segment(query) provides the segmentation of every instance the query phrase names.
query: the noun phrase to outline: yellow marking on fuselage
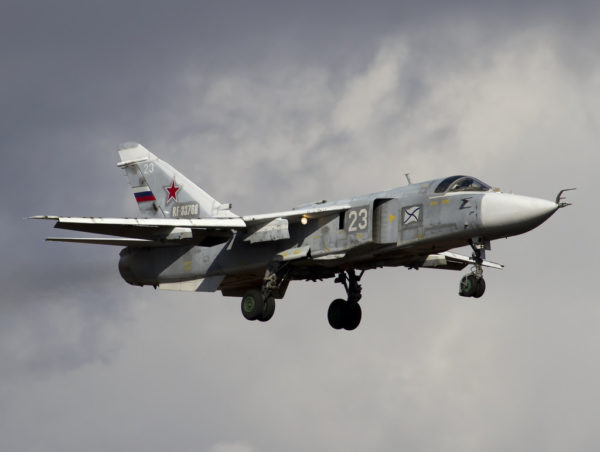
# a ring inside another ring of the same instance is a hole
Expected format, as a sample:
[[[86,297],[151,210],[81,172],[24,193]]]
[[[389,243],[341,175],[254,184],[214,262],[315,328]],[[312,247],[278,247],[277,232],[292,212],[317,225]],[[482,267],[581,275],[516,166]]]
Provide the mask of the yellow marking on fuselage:
[[[442,199],[442,204],[445,205],[446,205],[450,202],[449,199],[444,199],[443,201]]]
[[[361,239],[363,236],[363,234],[356,234],[356,238]]]
[[[389,223],[392,223],[396,217],[392,214],[390,214],[389,217]]]
[[[191,271],[192,269],[192,263],[191,261],[187,261],[185,262],[184,263],[184,271]]]
[[[430,204],[430,206],[436,206],[440,203],[437,201],[431,201]]]
[[[424,237],[424,235],[422,234],[418,234],[418,239],[423,239]]]

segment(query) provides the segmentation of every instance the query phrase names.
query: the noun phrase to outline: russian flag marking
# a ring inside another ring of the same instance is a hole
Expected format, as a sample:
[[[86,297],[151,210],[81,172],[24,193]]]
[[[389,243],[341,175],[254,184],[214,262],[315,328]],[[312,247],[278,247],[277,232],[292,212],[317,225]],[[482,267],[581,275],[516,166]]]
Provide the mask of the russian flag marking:
[[[153,191],[144,191],[142,192],[134,193],[135,198],[138,203],[149,201],[155,201],[156,199],[152,192]]]

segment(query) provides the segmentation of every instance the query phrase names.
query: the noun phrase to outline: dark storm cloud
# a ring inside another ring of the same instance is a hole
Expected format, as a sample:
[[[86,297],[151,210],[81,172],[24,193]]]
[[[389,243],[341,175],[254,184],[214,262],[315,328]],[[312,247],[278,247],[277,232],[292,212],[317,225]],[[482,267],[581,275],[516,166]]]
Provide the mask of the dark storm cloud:
[[[594,270],[598,268],[570,237],[590,236],[598,214],[573,208],[527,236],[496,244],[491,257],[508,265],[504,272],[490,275],[489,304],[456,303],[457,275],[383,270],[365,276],[365,317],[358,334],[341,336],[330,330],[324,316],[327,301],[341,294],[331,282],[294,285],[272,322],[260,329],[240,319],[238,302],[213,295],[166,293],[126,286],[117,273],[117,249],[43,243],[43,236],[60,235],[48,223],[21,220],[31,214],[131,216],[137,209],[116,162],[115,145],[124,140],[137,139],[242,214],[333,196],[348,196],[402,182],[402,172],[413,171],[422,179],[448,172],[478,172],[505,188],[550,198],[562,184],[580,186],[581,206],[597,159],[598,8],[594,2],[451,2],[168,2],[71,2],[3,2],[0,17],[0,99],[0,175],[3,191],[0,279],[1,441],[7,450],[60,449],[164,450],[175,443],[179,449],[224,451],[334,449],[422,450],[593,449],[598,370]]]
[[[558,2],[541,7],[537,2],[519,3],[518,8],[504,3],[483,6],[476,2],[461,2],[450,5],[446,2],[385,2],[367,5],[361,2],[284,4],[280,2],[234,2],[225,4],[204,2],[140,3],[73,2],[47,3],[9,2],[3,7],[0,50],[3,56],[1,96],[4,104],[0,124],[4,153],[15,147],[24,138],[45,137],[69,126],[68,131],[102,127],[120,139],[133,131],[153,129],[153,115],[178,95],[176,74],[191,67],[208,77],[225,69],[242,72],[269,58],[275,63],[292,59],[302,62],[333,62],[339,66],[368,64],[364,56],[375,51],[381,37],[398,32],[429,34],[440,23],[479,23],[486,31],[478,40],[506,34],[503,27],[509,22],[511,33],[523,26],[549,18],[556,19],[558,24],[575,25],[589,21],[589,7],[578,3],[565,6]],[[568,28],[559,30],[576,33],[578,29]]]
[[[121,121],[132,121],[130,111],[137,111],[145,115],[171,95],[172,75],[190,63],[208,75],[227,66],[242,69],[271,54],[282,59],[289,57],[305,60],[329,60],[333,57],[340,63],[375,47],[381,36],[399,31],[428,33],[436,24],[453,21],[484,24],[492,36],[510,21],[512,31],[524,25],[551,17],[568,24],[589,21],[589,8],[572,4],[567,7],[558,2],[541,7],[537,2],[519,2],[518,9],[503,2],[484,6],[477,2],[386,2],[367,5],[362,2],[331,3],[307,2],[286,5],[280,2],[228,2],[219,4],[204,2],[139,3],[126,1],[113,4],[104,2],[10,3],[2,9],[2,53],[4,61],[2,97],[9,100],[13,110],[2,123],[2,127],[19,126],[14,122],[26,118],[41,121],[51,129],[54,121],[84,122],[93,115],[98,119],[115,116]]]

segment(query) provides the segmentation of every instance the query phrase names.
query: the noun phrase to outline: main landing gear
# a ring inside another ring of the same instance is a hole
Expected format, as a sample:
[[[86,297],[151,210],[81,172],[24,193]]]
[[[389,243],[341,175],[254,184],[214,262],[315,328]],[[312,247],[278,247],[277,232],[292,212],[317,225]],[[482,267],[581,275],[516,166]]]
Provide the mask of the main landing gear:
[[[472,270],[470,274],[463,276],[460,282],[459,291],[459,296],[478,298],[482,297],[486,288],[486,284],[483,275],[482,263],[485,258],[485,250],[489,248],[489,242],[474,242],[470,239],[469,243],[473,250],[473,255],[472,257],[475,262]]]
[[[261,288],[248,290],[244,295],[241,302],[241,310],[244,317],[248,320],[258,320],[264,322],[268,321],[273,317],[275,310],[275,297],[282,298],[287,288],[289,281],[287,271],[285,266],[278,262],[272,262],[266,270]]]
[[[246,293],[242,299],[241,306],[241,310],[244,317],[248,320],[257,320],[265,322],[271,319],[275,311],[275,300],[273,296],[269,294],[265,297],[262,292],[263,291],[253,289],[246,292]]]
[[[347,300],[337,299],[332,302],[328,310],[328,321],[333,328],[338,329],[354,330],[360,323],[362,315],[361,307],[358,303],[361,298],[362,286],[358,283],[364,274],[364,270],[357,276],[354,270],[350,270],[345,272],[341,272],[334,281],[343,284],[347,294]]]

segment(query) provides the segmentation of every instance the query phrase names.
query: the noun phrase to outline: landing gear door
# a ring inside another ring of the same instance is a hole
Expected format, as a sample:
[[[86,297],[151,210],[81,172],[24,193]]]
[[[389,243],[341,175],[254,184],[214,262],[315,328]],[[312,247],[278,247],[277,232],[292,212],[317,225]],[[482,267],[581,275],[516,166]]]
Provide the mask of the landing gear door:
[[[397,199],[378,199],[374,201],[373,241],[382,244],[394,244],[398,242],[399,208],[399,203]]]

